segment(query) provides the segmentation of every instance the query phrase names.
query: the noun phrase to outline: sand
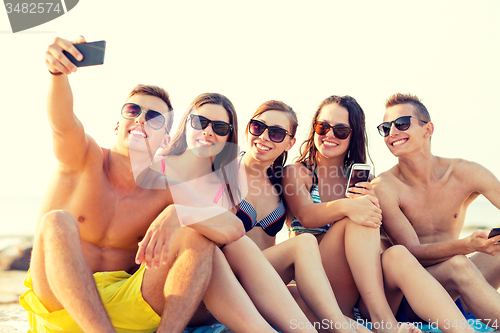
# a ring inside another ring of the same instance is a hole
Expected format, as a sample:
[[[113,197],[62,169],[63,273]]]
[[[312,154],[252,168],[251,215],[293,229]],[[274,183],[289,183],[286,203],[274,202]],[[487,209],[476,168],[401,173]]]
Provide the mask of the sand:
[[[4,333],[27,332],[29,328],[27,322],[25,310],[19,305],[19,296],[24,293],[26,289],[23,284],[24,279],[26,276],[26,271],[0,271],[0,332]]]

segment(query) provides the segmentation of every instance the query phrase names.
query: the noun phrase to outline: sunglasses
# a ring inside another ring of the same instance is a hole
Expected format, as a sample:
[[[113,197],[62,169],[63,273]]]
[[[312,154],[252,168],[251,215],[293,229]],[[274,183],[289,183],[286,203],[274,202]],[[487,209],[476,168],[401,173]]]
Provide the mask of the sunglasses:
[[[391,129],[393,123],[398,131],[407,131],[411,124],[411,118],[417,119],[418,120],[424,123],[428,123],[428,122],[412,116],[402,116],[393,121],[389,122],[384,122],[380,124],[377,128],[380,135],[384,137],[387,137],[390,133]]]
[[[259,136],[263,134],[267,128],[269,139],[276,143],[281,143],[285,139],[286,135],[294,136],[285,129],[281,127],[275,126],[270,126],[260,121],[255,119],[251,119],[249,123],[249,133],[255,136]]]
[[[202,130],[208,127],[209,124],[212,123],[212,129],[215,134],[219,136],[227,136],[232,128],[233,126],[223,121],[213,121],[201,115],[191,114],[190,117],[190,123],[192,128],[198,130]]]
[[[335,137],[341,140],[344,140],[348,138],[351,132],[352,131],[350,127],[344,124],[330,125],[329,123],[322,121],[316,121],[314,125],[314,131],[319,135],[325,135],[332,129]]]
[[[147,110],[145,114],[145,118],[148,125],[152,128],[156,130],[160,129],[164,126],[165,122],[165,117],[160,112],[152,110]],[[133,103],[127,103],[123,105],[121,112],[122,117],[126,119],[134,119],[140,116],[144,110],[140,105]]]

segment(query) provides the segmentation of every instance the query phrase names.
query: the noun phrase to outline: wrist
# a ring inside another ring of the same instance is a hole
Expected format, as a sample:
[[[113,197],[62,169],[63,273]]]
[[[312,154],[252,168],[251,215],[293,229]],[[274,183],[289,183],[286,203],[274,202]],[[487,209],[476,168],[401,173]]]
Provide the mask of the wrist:
[[[49,70],[48,70],[51,75],[55,76],[59,76],[63,74],[62,72],[53,72]]]

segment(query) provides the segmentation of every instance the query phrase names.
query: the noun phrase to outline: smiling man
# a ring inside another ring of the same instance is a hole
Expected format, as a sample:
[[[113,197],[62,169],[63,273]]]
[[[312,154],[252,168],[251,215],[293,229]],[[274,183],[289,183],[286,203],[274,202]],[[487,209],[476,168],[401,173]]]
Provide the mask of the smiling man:
[[[497,291],[500,285],[500,245],[495,243],[500,242],[500,236],[488,239],[488,232],[479,230],[465,238],[459,239],[468,205],[482,194],[494,205],[500,209],[500,182],[490,171],[478,164],[461,159],[442,158],[431,154],[431,138],[434,131],[434,127],[427,109],[416,96],[400,94],[395,94],[387,100],[384,121],[378,128],[392,154],[398,158],[398,164],[382,174],[372,182],[382,210],[383,227],[393,244],[401,244],[407,247],[410,251],[445,288],[454,299],[459,298],[477,318],[484,319],[486,324],[495,325],[500,324],[500,295]],[[470,260],[465,256],[476,252]]]
[[[59,163],[51,179],[39,214],[30,268],[25,284],[29,289],[21,298],[21,303],[28,313],[31,332],[182,332],[204,296],[208,307],[215,301],[205,294],[214,284],[214,275],[228,277],[230,282],[224,284],[226,289],[238,283],[228,268],[224,268],[223,256],[213,242],[224,244],[239,239],[244,233],[243,224],[233,214],[199,197],[195,191],[186,185],[174,204],[165,176],[149,167],[153,153],[169,140],[168,131],[172,123],[172,107],[167,93],[161,87],[139,85],[130,94],[119,116],[120,104],[116,113],[120,119],[115,130],[116,142],[111,149],[102,148],[87,134],[73,111],[73,98],[68,76],[77,69],[62,52],[66,50],[79,60],[82,56],[70,41],[57,38],[46,53],[46,62],[50,75],[47,111],[53,137],[53,150]],[[80,37],[73,43],[83,43],[84,39]]]

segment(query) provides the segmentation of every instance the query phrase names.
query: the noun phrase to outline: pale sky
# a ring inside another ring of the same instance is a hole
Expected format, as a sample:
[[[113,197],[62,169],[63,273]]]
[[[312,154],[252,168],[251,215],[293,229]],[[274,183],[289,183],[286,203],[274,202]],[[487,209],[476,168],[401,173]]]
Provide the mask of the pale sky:
[[[81,0],[75,8],[62,17],[24,32],[12,34],[5,11],[0,12],[0,94],[4,112],[1,151],[2,197],[21,196],[42,196],[55,164],[51,144],[51,133],[45,113],[45,105],[48,77],[44,52],[55,36],[71,39],[82,33],[88,41],[107,40],[107,47],[104,65],[81,69],[70,78],[74,93],[75,111],[87,130],[102,146],[110,147],[114,140],[113,129],[127,94],[137,83],[161,85],[169,92],[175,108],[183,108],[202,92],[217,92],[226,95],[234,104],[238,113],[240,129],[240,146],[244,151],[243,130],[251,115],[262,102],[271,99],[281,100],[293,107],[300,116],[296,148],[304,140],[314,112],[321,101],[332,94],[355,97],[366,113],[371,155],[378,175],[396,163],[376,130],[383,117],[385,100],[395,92],[418,94],[429,111],[435,126],[432,148],[434,154],[447,157],[460,157],[478,162],[500,176],[500,160],[498,147],[500,116],[497,96],[500,85],[500,1],[310,1],[175,1],[122,1]],[[299,149],[294,149],[289,156],[296,157]]]

